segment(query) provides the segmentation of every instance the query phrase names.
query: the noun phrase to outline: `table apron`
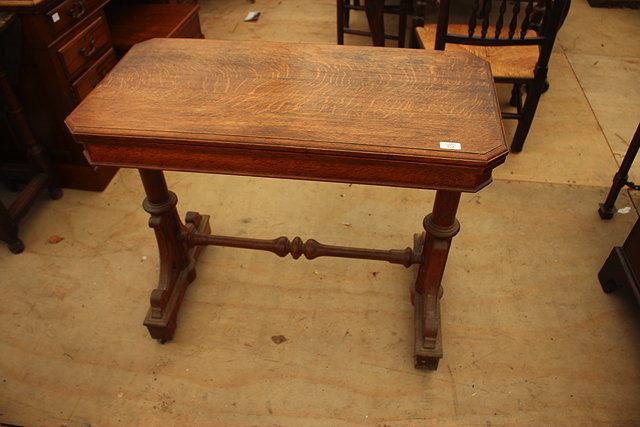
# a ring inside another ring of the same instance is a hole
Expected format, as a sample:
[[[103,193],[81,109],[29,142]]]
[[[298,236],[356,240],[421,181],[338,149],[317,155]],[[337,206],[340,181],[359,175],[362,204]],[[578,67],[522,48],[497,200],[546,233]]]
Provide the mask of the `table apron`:
[[[244,149],[223,147],[213,148],[190,146],[173,147],[165,144],[147,143],[122,147],[106,144],[85,144],[85,155],[93,165],[146,169],[209,173],[334,182],[397,187],[476,192],[491,182],[491,173],[496,164],[480,167],[466,166],[443,163],[434,163],[319,153],[294,152],[253,148]]]

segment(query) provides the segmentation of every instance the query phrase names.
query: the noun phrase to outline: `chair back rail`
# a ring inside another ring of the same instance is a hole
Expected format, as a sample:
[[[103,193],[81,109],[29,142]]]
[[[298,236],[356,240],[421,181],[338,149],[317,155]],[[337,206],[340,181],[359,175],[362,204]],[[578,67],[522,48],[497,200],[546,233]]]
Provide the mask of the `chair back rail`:
[[[541,62],[548,62],[557,30],[565,16],[569,0],[532,0],[516,1],[509,7],[510,0],[500,0],[497,15],[492,13],[494,3],[490,0],[473,0],[468,20],[468,34],[455,34],[447,32],[452,0],[441,0],[435,44],[435,50],[444,50],[447,43],[489,46],[534,45],[541,46]],[[493,26],[491,20],[492,16],[495,17]],[[525,6],[521,6],[523,2],[527,2]]]
[[[494,80],[498,83],[507,83],[514,84],[510,104],[516,107],[516,112],[503,111],[502,117],[506,119],[518,119],[518,125],[515,131],[511,148],[513,152],[520,152],[532,123],[541,94],[548,89],[547,75],[549,62],[557,33],[567,14],[571,0],[472,0],[470,8],[463,11],[460,4],[453,5],[455,0],[440,0],[437,26],[424,26],[415,30],[420,46],[427,48],[432,45],[437,50],[444,50],[447,44],[458,45],[454,50],[466,51],[482,58],[491,64]],[[467,13],[461,17],[460,12]]]

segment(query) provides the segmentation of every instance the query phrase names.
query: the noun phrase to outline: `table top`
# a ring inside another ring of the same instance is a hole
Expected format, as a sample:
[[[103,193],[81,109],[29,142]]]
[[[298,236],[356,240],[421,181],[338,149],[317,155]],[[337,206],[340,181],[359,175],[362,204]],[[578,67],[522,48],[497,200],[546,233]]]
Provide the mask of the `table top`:
[[[207,40],[155,39],[136,46],[65,121],[77,141],[84,144],[87,157],[94,164],[337,181],[430,188],[457,188],[473,192],[489,182],[491,169],[504,161],[507,149],[489,64],[469,54],[406,49]],[[376,167],[389,169],[390,177]]]

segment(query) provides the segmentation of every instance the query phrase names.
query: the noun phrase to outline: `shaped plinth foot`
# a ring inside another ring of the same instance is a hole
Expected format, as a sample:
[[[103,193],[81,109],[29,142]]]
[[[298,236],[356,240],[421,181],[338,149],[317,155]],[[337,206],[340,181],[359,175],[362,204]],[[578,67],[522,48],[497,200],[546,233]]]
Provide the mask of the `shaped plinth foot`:
[[[413,299],[414,303],[415,335],[415,369],[435,370],[438,368],[438,364],[443,355],[441,338],[440,309],[440,303],[438,297],[437,310],[437,333],[435,339],[432,341],[425,340],[424,331],[424,298],[420,295],[414,292]]]
[[[195,264],[204,246],[196,246],[185,249],[189,262],[187,266],[179,271],[171,273],[175,279],[173,286],[168,289],[155,289],[151,295],[151,305],[143,324],[148,328],[151,337],[163,343],[172,339],[177,325],[177,316],[187,287],[196,277]],[[186,214],[186,228],[205,233],[210,233],[209,216],[192,212]],[[161,262],[171,258],[160,255]],[[161,271],[165,270],[162,265]]]

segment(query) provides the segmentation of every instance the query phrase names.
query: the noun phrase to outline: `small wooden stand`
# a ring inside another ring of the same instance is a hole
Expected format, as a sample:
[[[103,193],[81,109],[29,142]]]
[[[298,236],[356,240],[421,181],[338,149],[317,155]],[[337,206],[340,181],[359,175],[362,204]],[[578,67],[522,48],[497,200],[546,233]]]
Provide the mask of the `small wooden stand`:
[[[622,286],[626,286],[631,290],[640,304],[640,222],[638,219],[621,247],[614,247],[598,275],[600,283],[604,292],[610,293]],[[625,156],[618,171],[614,176],[612,185],[604,203],[600,204],[598,212],[602,219],[612,219],[616,211],[615,203],[621,189],[625,186],[635,187],[635,183],[629,182],[628,174],[640,147],[640,125],[639,125],[630,143]]]
[[[155,231],[160,253],[160,280],[151,297],[151,307],[145,323],[154,339],[169,340],[175,332],[177,312],[187,286],[195,277],[194,263],[202,246],[209,245],[265,250],[281,256],[312,259],[325,256],[381,260],[406,266],[420,265],[411,295],[416,315],[415,367],[435,370],[442,355],[440,311],[441,284],[452,239],[461,229],[456,217],[461,191],[476,192],[490,183],[492,170],[504,161],[507,151],[491,72],[486,63],[470,55],[395,49],[203,40],[156,39],[133,47],[109,76],[66,121],[76,140],[83,144],[91,163],[139,169],[147,196],[143,207],[151,214],[150,225]],[[413,248],[384,250],[326,245],[311,239],[279,237],[271,240],[209,235],[208,217],[191,212],[183,225],[176,212],[177,197],[168,189],[161,170],[172,170],[430,189],[437,190],[433,210],[423,221],[424,233],[415,236]]]
[[[0,239],[7,243],[10,251],[17,254],[24,250],[24,245],[18,234],[18,224],[42,192],[48,188],[50,198],[55,199],[62,198],[62,190],[58,184],[57,177],[43,146],[36,140],[28,124],[21,105],[10,83],[1,61],[0,62],[0,95],[4,105],[6,105],[8,119],[19,141],[24,144],[30,164],[18,167],[14,166],[10,167],[13,171],[9,171],[0,166],[0,173],[6,172],[14,172],[18,169],[24,169],[30,177],[28,183],[8,209],[0,201]],[[15,18],[15,14],[0,12],[0,36]],[[0,48],[0,54],[4,53]]]

